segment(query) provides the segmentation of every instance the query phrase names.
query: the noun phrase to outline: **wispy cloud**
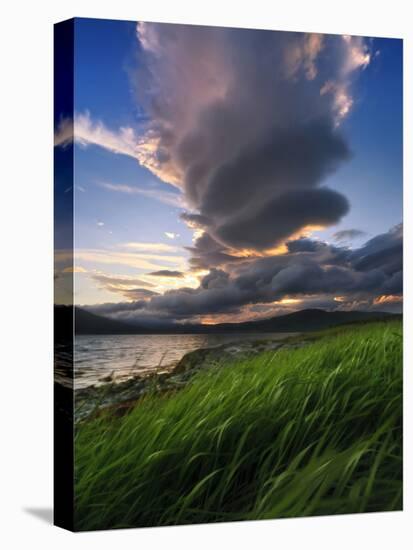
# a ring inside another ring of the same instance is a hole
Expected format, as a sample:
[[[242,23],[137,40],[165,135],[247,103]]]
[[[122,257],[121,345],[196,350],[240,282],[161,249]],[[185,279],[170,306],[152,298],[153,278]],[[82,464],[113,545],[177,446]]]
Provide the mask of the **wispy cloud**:
[[[85,189],[81,186],[79,185],[75,185],[74,188],[77,191],[79,191],[83,193],[85,192]],[[73,188],[71,185],[64,190],[64,193],[66,193],[70,192]]]
[[[107,291],[119,294],[128,299],[133,300],[142,300],[150,298],[159,294],[152,289],[154,285],[142,279],[131,277],[116,275],[108,275],[104,273],[98,272],[90,275],[91,279],[98,283],[99,287]]]
[[[175,290],[182,286],[189,288],[197,288],[199,285],[199,280],[200,274],[169,269],[160,269],[156,271],[143,273],[137,277],[104,272],[99,270],[94,269],[86,272],[90,280],[94,282],[100,289],[119,294],[128,300],[146,300],[171,290]],[[92,257],[95,261],[95,256]]]
[[[164,243],[140,242],[128,242],[121,245],[122,247],[139,251],[164,252],[174,253],[179,250],[179,247]]]
[[[341,38],[343,47],[342,58],[340,69],[336,78],[328,80],[323,85],[320,90],[320,95],[332,94],[333,100],[333,105],[335,120],[335,125],[338,126],[349,113],[353,106],[354,102],[351,91],[352,79],[353,73],[358,70],[364,70],[370,63],[372,55],[369,45],[363,37],[344,35]]]
[[[63,118],[60,122],[55,133],[54,142],[55,146],[66,146],[74,141],[79,144],[84,146],[91,145],[96,145],[104,148],[114,153],[126,155],[138,159],[136,151],[137,143],[137,138],[133,129],[129,127],[122,127],[116,132],[109,129],[100,121],[92,121],[88,112],[75,115],[74,120],[67,118]]]
[[[153,287],[153,284],[142,279],[133,277],[117,275],[110,275],[100,272],[91,274],[91,278],[105,286],[109,285],[113,285],[118,287],[127,288],[131,288],[140,286],[143,287]]]
[[[132,127],[121,127],[116,130],[109,129],[101,120],[93,121],[88,112],[74,114],[74,119],[65,118],[61,120],[55,133],[54,140],[54,145],[64,147],[73,142],[85,147],[92,145],[101,147],[115,154],[125,155],[136,159],[141,165],[146,167],[163,181],[179,187],[181,182],[180,176],[171,167],[167,168],[157,159],[157,152],[159,145],[159,138],[151,131],[144,131],[140,137]]]
[[[149,273],[148,275],[156,277],[177,278],[182,278],[184,277],[184,273],[180,271],[168,270],[159,270]]]
[[[143,196],[177,208],[185,208],[186,204],[182,196],[176,193],[169,192],[165,190],[153,188],[148,188],[123,184],[117,184],[106,182],[101,182],[97,185],[107,190],[120,193]]]
[[[178,238],[180,235],[178,233],[170,232],[164,232],[165,236],[172,240]]]
[[[186,268],[186,259],[184,256],[171,254],[159,254],[137,250],[136,252],[124,251],[117,249],[81,249],[77,248],[74,252],[75,263],[86,263],[88,268],[94,267],[98,265],[120,265],[144,271],[154,271],[154,270],[175,268],[181,270]],[[67,250],[57,250],[55,253],[55,261],[58,265],[73,260],[73,251]]]
[[[65,268],[61,271],[64,273],[87,273],[87,269],[81,266],[70,266]]]
[[[365,69],[369,64],[372,57],[372,53],[368,43],[364,37],[358,36],[343,35],[342,38],[347,46],[345,60],[342,67],[342,74],[347,75],[358,69]]]
[[[324,36],[321,34],[304,34],[301,41],[297,41],[296,43],[292,43],[285,53],[284,61],[285,63],[285,73],[288,78],[296,78],[301,70],[302,70],[308,80],[314,80],[318,74],[317,63],[317,59],[324,45]]]

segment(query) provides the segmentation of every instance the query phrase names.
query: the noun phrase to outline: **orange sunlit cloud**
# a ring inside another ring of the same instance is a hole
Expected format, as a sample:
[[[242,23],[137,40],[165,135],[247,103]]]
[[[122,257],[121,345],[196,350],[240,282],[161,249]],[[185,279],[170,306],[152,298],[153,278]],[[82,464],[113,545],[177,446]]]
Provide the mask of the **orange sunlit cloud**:
[[[373,303],[376,304],[394,303],[398,303],[402,301],[402,297],[401,296],[393,295],[381,295],[374,299]]]

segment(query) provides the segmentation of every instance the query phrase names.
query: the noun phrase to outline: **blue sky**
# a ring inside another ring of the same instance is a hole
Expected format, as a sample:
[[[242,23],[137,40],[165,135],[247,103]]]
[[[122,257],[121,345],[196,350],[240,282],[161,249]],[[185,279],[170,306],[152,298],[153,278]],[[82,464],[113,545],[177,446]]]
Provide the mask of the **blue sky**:
[[[375,50],[378,54],[370,65],[360,74],[355,86],[356,104],[353,111],[344,124],[343,130],[347,135],[354,156],[351,161],[343,165],[337,173],[331,178],[330,185],[346,194],[351,203],[351,209],[339,227],[357,227],[373,235],[383,232],[400,222],[402,218],[403,169],[402,125],[402,41],[376,38],[373,42]]]
[[[156,295],[185,286],[196,288],[211,266],[204,266],[197,271],[187,261],[196,254],[184,248],[198,246],[196,239],[205,231],[232,255],[237,241],[226,240],[220,227],[206,231],[204,227],[185,223],[180,216],[184,211],[205,215],[207,206],[194,204],[189,183],[177,181],[167,162],[168,173],[153,167],[166,150],[157,143],[155,153],[151,144],[149,161],[129,151],[130,143],[148,135],[148,124],[157,123],[153,100],[156,95],[156,84],[163,83],[176,103],[175,112],[181,112],[192,133],[190,113],[198,114],[195,94],[197,79],[188,48],[179,50],[180,41],[193,41],[195,54],[206,51],[214,64],[214,50],[224,43],[248,53],[250,35],[243,35],[234,30],[224,31],[205,51],[204,34],[194,29],[181,31],[178,26],[145,26],[138,38],[136,22],[75,19],[75,113],[82,116],[89,133],[75,144],[75,246],[77,251],[76,300],[78,304],[98,304],[128,300],[127,290],[131,291],[129,300],[142,299],[136,284]],[[337,169],[316,183],[321,188],[327,187],[348,202],[349,207],[338,213],[335,220],[316,231],[303,229],[301,236],[332,244],[338,231],[352,229],[360,232],[345,246],[356,249],[377,235],[384,234],[402,221],[402,41],[389,39],[353,39],[339,43],[340,37],[306,38],[302,35],[276,38],[285,50],[294,52],[291,81],[297,88],[298,70],[304,71],[302,87],[310,93],[317,79],[317,63],[326,65],[333,76],[332,96],[328,107],[332,123],[341,93],[345,100],[351,97],[351,108],[340,121],[339,133],[350,154],[340,152]],[[181,273],[177,279],[150,276],[156,270],[173,270]],[[171,75],[174,58],[158,59],[165,53],[177,56],[176,65],[182,64],[183,70]],[[160,119],[162,123],[173,121],[176,127],[181,123],[161,104],[169,118]],[[171,47],[162,49],[162,41],[177,32]],[[180,89],[179,74],[190,83],[185,89]],[[113,135],[121,138],[122,145],[109,145]],[[261,256],[263,246],[258,242],[251,247]],[[188,108],[178,97],[188,92]],[[240,65],[234,77],[240,78],[246,68]],[[218,268],[233,276],[229,265]],[[208,92],[217,94],[218,86],[214,84]],[[200,103],[211,100],[201,92]],[[300,234],[293,230],[289,238],[299,238]],[[344,67],[349,58],[353,64],[350,69]],[[155,59],[150,48],[159,48]],[[289,239],[274,241],[278,247]],[[238,254],[250,246],[238,246]],[[269,34],[257,37],[263,43]],[[153,41],[148,49],[144,40]],[[131,133],[124,137],[122,128]],[[345,45],[347,58],[341,51]],[[106,135],[99,138],[101,128]],[[111,282],[108,277],[119,278]]]

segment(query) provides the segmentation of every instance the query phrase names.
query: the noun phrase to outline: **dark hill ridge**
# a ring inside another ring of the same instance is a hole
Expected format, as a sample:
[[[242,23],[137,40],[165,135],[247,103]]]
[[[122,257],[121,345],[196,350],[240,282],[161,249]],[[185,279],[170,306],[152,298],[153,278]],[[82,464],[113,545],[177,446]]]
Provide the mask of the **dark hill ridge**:
[[[331,312],[319,309],[306,309],[291,313],[257,321],[246,322],[239,324],[227,324],[215,325],[225,331],[229,330],[233,327],[239,330],[266,332],[296,332],[318,330],[342,324],[374,320],[380,320],[393,316],[389,313],[381,312],[349,311],[333,311]]]
[[[347,311],[335,311],[331,312],[319,309],[307,309],[263,320],[240,323],[229,323],[213,325],[190,324],[182,325],[165,325],[154,327],[147,327],[124,322],[97,315],[84,309],[75,307],[75,320],[76,334],[130,334],[217,333],[244,332],[294,332],[313,331],[348,323],[382,320],[390,318],[397,318],[401,316],[383,312]],[[67,324],[67,319],[72,317],[72,308],[68,306],[55,306],[55,323],[57,328],[60,323]]]
[[[75,319],[76,333],[81,334],[126,334],[149,333],[150,331],[144,327],[137,326],[124,322],[101,316],[80,308],[75,308]]]
[[[75,313],[75,330],[76,334],[136,334],[152,333],[150,329],[126,323],[122,321],[114,320],[108,317],[100,316],[81,308],[61,305],[57,305],[54,309],[55,325],[55,332],[58,336],[63,335],[67,337],[73,332],[73,310]]]

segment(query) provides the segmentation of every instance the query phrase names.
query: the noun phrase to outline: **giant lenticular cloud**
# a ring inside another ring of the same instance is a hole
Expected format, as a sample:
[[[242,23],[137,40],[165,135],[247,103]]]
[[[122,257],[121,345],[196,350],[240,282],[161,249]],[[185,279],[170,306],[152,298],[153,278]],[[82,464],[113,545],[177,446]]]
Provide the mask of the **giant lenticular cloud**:
[[[202,230],[209,240],[209,248],[214,248],[224,257],[237,255],[240,250],[269,251],[307,226],[328,226],[337,222],[348,212],[349,204],[344,196],[322,185],[326,177],[351,155],[350,150],[340,131],[340,123],[352,107],[351,86],[353,77],[370,62],[368,44],[361,38],[353,37],[145,23],[138,23],[137,34],[143,59],[136,73],[136,87],[140,102],[147,111],[149,121],[139,147],[141,162],[165,181],[177,186],[183,191],[190,210],[182,217],[188,224]],[[202,247],[194,243],[194,261],[201,264]]]

